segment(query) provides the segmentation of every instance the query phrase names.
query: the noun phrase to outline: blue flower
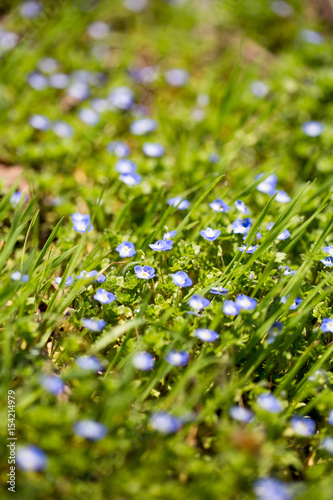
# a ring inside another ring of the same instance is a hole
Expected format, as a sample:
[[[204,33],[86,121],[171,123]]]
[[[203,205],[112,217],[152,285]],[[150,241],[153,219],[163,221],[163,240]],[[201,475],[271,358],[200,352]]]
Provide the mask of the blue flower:
[[[68,86],[69,80],[69,76],[63,73],[55,73],[49,76],[49,86],[52,88],[60,89],[64,89]]]
[[[16,463],[19,469],[26,471],[40,471],[46,468],[47,462],[47,458],[44,452],[38,447],[34,445],[27,445],[18,447],[16,455]]]
[[[42,115],[36,114],[34,114],[29,117],[29,122],[31,126],[37,130],[41,131],[45,131],[49,129],[51,125],[51,121],[46,117]]]
[[[283,266],[282,269],[284,269],[283,275],[290,275],[294,276],[297,271],[294,270],[293,271],[291,267],[290,270],[288,266]]]
[[[94,110],[90,108],[87,107],[80,109],[78,115],[80,120],[87,125],[93,126],[97,124],[99,122],[100,118],[99,114]]]
[[[328,267],[332,267],[333,265],[333,256],[329,256],[329,257],[324,258],[326,259],[321,259],[321,261],[324,265]]]
[[[257,300],[253,298],[240,294],[236,296],[236,306],[238,306],[238,308],[246,310],[253,310],[256,308],[257,304]]]
[[[213,287],[210,289],[210,293],[220,295],[227,295],[228,293],[228,289],[221,287]]]
[[[83,81],[74,81],[67,89],[67,93],[69,96],[77,101],[82,101],[86,99],[90,96],[90,89],[89,84]]]
[[[75,364],[80,368],[87,371],[91,371],[96,372],[105,370],[104,369],[104,365],[94,356],[80,356],[75,359]]]
[[[222,199],[217,199],[215,200],[209,204],[210,208],[215,212],[220,213],[224,213],[230,210],[230,206],[225,203]]]
[[[333,319],[331,318],[325,318],[322,320],[321,327],[321,331],[325,333],[329,332],[333,333]]]
[[[135,247],[133,243],[129,241],[125,241],[127,242],[123,242],[116,247],[116,250],[121,258],[131,257],[135,255],[136,254]]]
[[[275,192],[276,190],[276,186],[278,179],[278,178],[275,174],[271,174],[259,184],[258,185],[256,189],[259,191],[272,196]],[[259,174],[254,178],[257,180],[261,178],[264,174]]]
[[[329,245],[329,246],[323,248],[323,251],[331,256],[333,256],[333,245]]]
[[[307,437],[314,435],[316,432],[316,425],[315,423],[310,417],[306,416],[295,416],[291,418],[290,422],[293,429],[296,434],[300,436]]]
[[[168,84],[174,87],[180,87],[184,86],[187,82],[189,78],[189,74],[186,70],[179,68],[175,68],[168,70],[165,74],[165,78]]]
[[[166,356],[165,359],[168,363],[174,366],[184,366],[188,364],[189,358],[189,353],[185,351],[180,351],[170,350]]]
[[[274,395],[270,394],[260,394],[257,399],[257,403],[262,409],[267,411],[270,413],[279,413],[281,412],[283,408],[282,404]]]
[[[324,39],[322,35],[318,32],[313,30],[306,29],[302,29],[300,33],[300,36],[302,40],[315,45],[320,45],[323,43]]]
[[[143,144],[142,149],[145,155],[149,157],[155,158],[159,158],[163,156],[165,152],[164,148],[161,144],[149,142],[147,142]]]
[[[220,235],[221,234],[221,230],[217,229],[215,230],[209,227],[208,226],[206,230],[202,230],[200,231],[200,235],[204,238],[209,241],[213,241],[217,239]]]
[[[19,6],[19,13],[21,17],[29,19],[34,19],[38,17],[43,11],[43,6],[39,1],[35,0],[29,0],[22,2]]]
[[[173,244],[172,240],[158,240],[153,244],[149,244],[149,246],[152,250],[157,251],[168,251],[172,249]]]
[[[281,233],[281,234],[277,236],[277,240],[285,240],[290,237],[290,233],[287,229],[285,230]]]
[[[243,423],[249,423],[253,418],[253,413],[249,410],[245,408],[238,406],[234,406],[229,409],[229,414],[233,419]]]
[[[173,278],[173,282],[176,286],[183,287],[187,287],[192,286],[193,282],[192,281],[186,272],[182,271],[178,271],[177,273],[173,274],[171,274],[172,280]]]
[[[251,218],[246,218],[242,219],[238,218],[232,224],[234,234],[243,234],[248,233],[251,228],[252,222]]]
[[[90,279],[98,275],[98,271],[97,270],[93,270],[88,272],[84,270],[82,270],[78,276],[77,274],[77,278],[80,279]],[[105,275],[101,274],[94,280],[94,283],[102,283],[106,281],[106,279]]]
[[[195,294],[189,299],[188,303],[191,308],[198,312],[199,311],[209,306],[210,302],[208,299],[201,296],[197,294]]]
[[[10,202],[12,206],[12,207],[16,207],[19,203],[22,197],[24,197],[24,202],[26,199],[26,195],[23,193],[19,191],[15,191],[11,196],[10,198]]]
[[[303,300],[298,297],[296,297],[294,301],[290,307],[288,308],[291,310],[295,310],[302,301]],[[282,297],[281,300],[281,301],[284,305],[287,301],[289,296],[289,293],[286,297]]]
[[[213,163],[213,164],[218,162],[220,158],[220,157],[216,152],[215,154],[214,152],[209,154],[209,158],[208,158],[211,163]]]
[[[128,145],[122,141],[113,141],[107,144],[107,150],[110,154],[114,154],[117,158],[122,158],[126,157],[130,155],[131,151]]]
[[[166,232],[163,236],[163,240],[169,240],[174,237],[177,233],[177,232],[175,229],[174,231],[170,231]]]
[[[80,214],[82,213],[76,212],[78,213],[71,214],[70,218],[71,217],[74,230],[80,233],[91,232],[93,229],[93,225],[92,227],[90,215]]]
[[[196,329],[194,333],[194,336],[205,342],[212,342],[216,341],[219,337],[219,335],[216,331],[209,329]]]
[[[147,280],[152,278],[155,277],[155,269],[152,267],[146,265],[144,266],[143,267],[139,265],[138,265],[134,267],[134,269],[135,273],[138,278],[141,279]]]
[[[114,294],[110,292],[109,292],[102,288],[98,288],[93,298],[103,304],[108,304],[112,303],[115,299],[116,298]]]
[[[328,424],[331,425],[333,425],[333,409],[332,409],[329,414],[328,420]]]
[[[274,322],[272,326],[270,328],[268,332],[266,340],[268,344],[272,344],[275,340],[280,334],[282,330],[283,326],[284,325],[280,322]]]
[[[250,213],[244,202],[240,200],[237,200],[235,203],[235,206],[239,212],[249,215],[250,215]]]
[[[101,439],[105,437],[107,433],[107,427],[102,424],[98,422],[89,419],[85,419],[79,421],[74,424],[73,429],[74,433],[79,436],[91,441],[96,441]]]
[[[134,95],[131,89],[127,87],[121,86],[113,89],[109,96],[109,100],[111,107],[116,109],[123,110],[129,110],[133,106],[134,100]]]
[[[247,249],[247,245],[245,244],[240,247],[236,247],[242,252],[245,252],[246,250],[246,253],[251,254],[255,251],[257,250],[258,246],[256,245],[250,245]]]
[[[18,271],[16,271],[10,275],[12,281],[23,281],[21,282],[25,283],[29,281],[29,276],[27,274],[21,275],[22,274]]]
[[[83,318],[81,322],[83,326],[89,330],[94,332],[98,332],[104,329],[106,325],[106,321],[104,320],[98,320]]]
[[[328,436],[323,439],[321,446],[321,448],[327,452],[331,455],[333,455],[333,437]]]
[[[120,180],[124,183],[129,186],[133,186],[138,184],[141,182],[142,178],[140,174],[135,173],[132,173],[128,174],[121,174],[119,177]]]
[[[182,422],[176,417],[169,414],[165,412],[159,412],[154,414],[153,414],[150,420],[150,426],[155,430],[163,434],[171,434],[177,432],[182,426]]]
[[[277,190],[277,194],[275,198],[275,202],[276,201],[280,203],[288,203],[291,199],[290,197],[285,191],[281,190]]]
[[[147,118],[143,118],[135,121],[131,123],[130,128],[132,134],[135,135],[142,136],[140,135],[145,135],[151,133],[155,131],[157,127],[157,122],[153,119]]]
[[[65,285],[66,287],[72,285],[74,281],[73,277],[71,276],[69,276],[66,281]],[[56,277],[55,279],[55,283],[59,285],[62,281],[62,278],[60,277]]]
[[[269,88],[267,84],[261,81],[257,80],[256,80],[252,82],[251,81],[250,87],[251,93],[256,97],[261,98],[265,97],[268,93],[269,92]]]
[[[138,168],[136,163],[126,158],[121,158],[116,162],[115,169],[118,173],[123,174],[134,174]]]
[[[312,137],[316,137],[322,134],[324,127],[322,123],[318,121],[308,121],[302,125],[302,130],[307,136]]]
[[[139,352],[134,355],[132,359],[132,363],[135,369],[142,371],[145,371],[152,370],[155,364],[155,361],[152,355],[148,352]]]
[[[63,393],[65,389],[65,385],[63,381],[60,377],[53,375],[41,375],[39,381],[42,388],[48,392],[54,395],[57,395]]]
[[[269,477],[265,477],[257,480],[254,485],[254,491],[258,499],[259,500],[291,500],[292,496],[290,492],[287,484],[277,479]]]
[[[175,196],[177,197],[169,198],[167,201],[168,205],[178,209],[178,210],[182,210],[186,209],[190,206],[190,202],[186,199],[184,199],[180,196]]]
[[[70,125],[63,121],[55,121],[52,126],[52,129],[55,134],[59,137],[64,138],[69,138],[73,136],[73,129]]]
[[[223,304],[223,313],[229,316],[234,316],[238,315],[241,309],[239,305],[237,303],[230,300],[225,300]]]

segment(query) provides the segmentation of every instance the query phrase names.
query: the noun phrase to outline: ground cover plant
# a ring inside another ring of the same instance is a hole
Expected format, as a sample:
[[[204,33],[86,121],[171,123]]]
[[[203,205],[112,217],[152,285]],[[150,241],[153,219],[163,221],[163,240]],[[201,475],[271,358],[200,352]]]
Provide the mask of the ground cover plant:
[[[333,431],[333,315],[332,292],[333,243],[332,230],[333,63],[330,2],[214,0],[33,1],[9,2],[0,3],[0,198],[1,462],[2,498],[39,499],[134,499],[327,500],[332,497]]]

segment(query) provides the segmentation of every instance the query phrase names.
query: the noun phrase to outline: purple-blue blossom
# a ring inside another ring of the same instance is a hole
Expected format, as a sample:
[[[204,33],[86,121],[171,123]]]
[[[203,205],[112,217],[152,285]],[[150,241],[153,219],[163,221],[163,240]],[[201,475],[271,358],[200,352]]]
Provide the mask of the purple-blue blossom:
[[[150,424],[151,428],[163,434],[171,434],[177,432],[182,426],[181,420],[176,417],[165,412],[160,412],[153,414],[150,420]]]
[[[157,127],[157,123],[156,120],[149,118],[141,118],[131,123],[130,128],[132,134],[135,135],[139,136],[144,135],[151,133],[155,131]]]
[[[204,238],[209,241],[213,241],[217,239],[220,235],[222,230],[216,229],[215,230],[209,227],[207,227],[206,230],[202,230],[200,231],[200,235]]]
[[[152,250],[157,251],[167,251],[171,250],[173,245],[173,241],[171,240],[158,240],[153,244],[149,244],[149,246]]]
[[[98,422],[88,419],[84,419],[76,422],[73,427],[73,430],[76,435],[84,438],[91,441],[96,441],[101,439],[105,437],[107,433],[107,427],[102,424]]]
[[[316,137],[322,134],[324,129],[324,127],[322,123],[318,121],[309,121],[304,123],[302,126],[302,130],[307,136],[312,137]]]
[[[23,446],[18,446],[16,454],[16,463],[18,468],[25,471],[40,471],[46,468],[47,462],[47,458],[45,453],[38,447],[31,444]]]
[[[298,297],[297,296],[294,300],[294,301],[289,308],[291,310],[295,310],[302,301],[303,300]],[[281,300],[281,301],[284,305],[287,301],[289,296],[289,293],[286,297],[282,297]]]
[[[333,332],[333,318],[325,318],[322,320],[321,327],[321,331],[325,333],[331,332],[332,334]]]
[[[197,294],[195,294],[189,299],[188,303],[191,308],[198,312],[199,311],[209,306],[210,302],[209,299],[208,299]]]
[[[72,285],[74,281],[73,277],[71,276],[69,276],[66,281],[65,285],[66,287]],[[55,279],[55,283],[59,285],[60,285],[61,281],[62,283],[62,278],[60,277],[56,277]]]
[[[324,265],[328,267],[332,267],[333,265],[333,256],[329,256],[324,259],[321,259],[321,261]]]
[[[256,495],[258,500],[292,500],[293,495],[291,493],[289,488],[287,484],[275,478],[269,477],[265,477],[257,480],[254,484],[254,491]]]
[[[251,228],[252,223],[252,219],[250,218],[243,218],[245,219],[236,218],[232,225],[234,234],[244,234],[249,232]]]
[[[94,372],[103,371],[104,369],[104,365],[94,356],[88,356],[84,355],[84,356],[77,357],[75,360],[75,364],[80,368],[84,370]]]
[[[134,102],[134,95],[131,89],[127,87],[122,86],[116,88],[112,90],[109,96],[109,101],[112,108],[118,110],[129,110],[133,106]]]
[[[168,205],[178,209],[178,210],[182,210],[186,209],[190,206],[190,202],[186,199],[184,199],[180,196],[175,196],[177,197],[169,198],[167,201]]]
[[[127,174],[121,174],[119,177],[120,180],[125,184],[129,186],[134,186],[140,183],[142,179],[141,175],[137,173],[129,173]]]
[[[177,273],[173,273],[169,276],[171,276],[175,285],[181,287],[187,287],[192,286],[193,282],[192,281],[186,272],[182,271],[178,271]]]
[[[243,423],[249,423],[253,418],[253,413],[249,410],[243,407],[239,406],[234,406],[229,409],[229,414],[233,419]]]
[[[132,359],[132,363],[135,369],[142,371],[147,371],[152,370],[155,364],[155,361],[152,355],[148,352],[139,352],[134,355]]]
[[[212,210],[217,213],[224,213],[230,210],[230,206],[225,203],[222,199],[217,199],[212,202],[209,205]]]
[[[210,289],[210,293],[218,295],[227,295],[228,293],[228,289],[221,287],[213,287]]]
[[[141,279],[148,280],[154,277],[155,277],[155,269],[152,267],[147,265],[143,266],[138,265],[134,267],[135,275],[136,273],[137,278]]]
[[[241,309],[239,305],[237,303],[230,300],[225,300],[223,304],[223,313],[229,316],[234,316],[238,315]]]
[[[117,158],[124,158],[130,155],[131,151],[128,145],[122,141],[117,140],[111,142],[107,144],[107,150],[110,154],[114,154]]]
[[[255,299],[242,294],[238,294],[236,298],[236,306],[240,309],[251,311],[255,309],[257,305],[257,300]]]
[[[275,192],[278,179],[277,175],[273,174],[271,174],[265,179],[260,183],[258,185],[256,189],[259,191],[272,196]],[[257,180],[261,178],[265,174],[259,174],[254,178]]]
[[[115,299],[116,298],[114,294],[110,292],[109,292],[102,288],[98,288],[93,298],[102,304],[108,304],[112,303]]]
[[[250,213],[247,207],[243,201],[239,200],[238,199],[235,203],[235,207],[236,207],[238,211],[244,214],[250,215]]]
[[[170,350],[166,356],[165,355],[165,360],[170,364],[174,366],[184,366],[188,364],[189,358],[189,353],[185,351],[182,351]]]
[[[121,258],[126,258],[134,256],[136,253],[135,247],[133,243],[129,241],[127,241],[120,243],[116,248],[116,250]]]
[[[237,248],[242,252],[245,252],[249,254],[251,254],[255,252],[257,250],[258,246],[256,245],[250,245],[247,249],[247,245],[245,244]]]
[[[116,171],[121,174],[134,174],[136,171],[138,167],[136,163],[126,158],[121,158],[116,162],[115,169]]]
[[[316,432],[316,425],[315,423],[310,417],[306,416],[295,416],[291,418],[290,422],[291,426],[296,434],[300,436],[307,437],[314,435]]]
[[[159,158],[163,156],[165,152],[164,148],[161,144],[149,142],[147,142],[143,144],[142,149],[145,155],[149,157],[155,158]]]
[[[169,240],[174,237],[177,233],[177,231],[175,230],[173,231],[167,231],[163,236],[163,240]]]
[[[205,342],[212,342],[216,341],[219,337],[219,335],[216,331],[209,329],[205,328],[207,329],[196,329],[194,333],[194,336]]]
[[[80,233],[90,232],[93,230],[93,226],[91,223],[91,219],[89,214],[82,214],[78,212],[70,215],[71,218],[74,230]]]
[[[96,277],[96,280],[95,278],[94,283],[102,283],[106,281],[106,276],[102,274],[98,275],[99,272],[97,270],[93,270],[88,272],[84,270],[82,270],[78,276],[77,274],[77,279],[91,279],[92,277]]]
[[[264,410],[270,413],[279,413],[282,411],[283,407],[282,403],[272,394],[262,394],[260,395],[259,395],[256,401],[259,406]]]
[[[41,375],[39,379],[39,382],[42,388],[46,391],[54,395],[58,395],[63,393],[65,389],[65,385],[62,379],[59,377],[55,375]]]
[[[83,318],[81,322],[83,326],[89,330],[94,332],[98,332],[104,329],[106,325],[106,321],[104,320],[99,320]]]

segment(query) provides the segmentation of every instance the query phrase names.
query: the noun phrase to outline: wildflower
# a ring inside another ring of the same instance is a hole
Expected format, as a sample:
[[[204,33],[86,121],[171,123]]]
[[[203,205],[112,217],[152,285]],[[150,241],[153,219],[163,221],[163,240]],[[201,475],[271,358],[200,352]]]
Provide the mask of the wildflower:
[[[145,371],[152,370],[154,366],[155,362],[155,361],[152,355],[148,352],[139,352],[134,355],[132,359],[132,363],[135,369],[142,371]]]
[[[193,335],[203,341],[208,342],[212,342],[216,341],[219,337],[219,335],[216,331],[209,329],[196,329]]]
[[[331,318],[325,318],[322,320],[321,327],[321,331],[325,333],[329,332],[333,333],[333,319]]]
[[[283,408],[282,404],[274,395],[270,394],[260,394],[257,399],[257,403],[262,409],[267,411],[270,413],[279,413],[281,412]]]
[[[117,162],[115,166],[115,169],[118,173],[123,174],[133,174],[137,169],[138,168],[136,163],[126,158],[122,158],[117,161]]]
[[[94,332],[98,332],[104,329],[106,325],[106,321],[104,320],[99,320],[83,318],[81,322],[83,326],[89,330]]]
[[[210,289],[210,293],[218,295],[227,295],[228,293],[228,289],[221,287],[213,287]]]
[[[331,425],[333,425],[333,409],[332,409],[329,414],[328,420],[328,424]]]
[[[145,135],[151,133],[155,131],[157,127],[157,123],[156,120],[149,118],[143,118],[135,121],[131,123],[130,128],[132,134],[135,135],[140,135],[138,136]]]
[[[119,177],[120,180],[127,185],[132,186],[136,185],[140,183],[142,179],[141,175],[136,173],[130,173],[128,174],[121,174]]]
[[[33,0],[29,0],[22,2],[20,6],[19,7],[19,12],[21,17],[29,19],[34,19],[38,17],[42,12],[43,10],[43,6],[39,1]]]
[[[149,246],[152,250],[157,251],[170,251],[173,245],[173,241],[171,240],[158,240],[153,244],[149,244]]]
[[[237,305],[240,309],[249,310],[253,310],[256,308],[257,304],[257,300],[253,298],[240,294],[236,296],[236,307]]]
[[[250,89],[252,93],[255,97],[261,98],[265,97],[268,93],[269,92],[269,88],[267,84],[261,81],[257,80],[254,81],[250,83]]]
[[[296,434],[300,436],[307,437],[314,435],[316,431],[316,425],[315,423],[310,417],[306,416],[295,416],[291,418],[290,422],[293,429]]]
[[[240,200],[237,200],[235,203],[235,206],[239,212],[249,215],[250,215],[250,213],[244,202]]]
[[[220,235],[221,234],[221,230],[217,229],[215,230],[209,227],[208,226],[206,230],[202,230],[200,231],[200,235],[204,238],[209,241],[213,241],[217,239]]]
[[[169,414],[165,412],[159,412],[154,414],[153,414],[150,420],[150,426],[155,430],[163,434],[171,434],[176,432],[182,427],[182,422],[176,417]]]
[[[302,125],[302,130],[307,136],[312,137],[316,137],[322,134],[324,127],[322,123],[318,121],[308,121]]]
[[[283,266],[282,269],[284,270],[283,275],[289,275],[293,276],[297,272],[296,270],[292,270],[292,268],[290,268],[287,266]]]
[[[90,94],[90,90],[89,86],[86,82],[80,81],[74,81],[67,89],[67,93],[71,98],[76,100],[77,101],[82,101],[89,98]]]
[[[281,234],[277,236],[277,239],[282,241],[285,240],[290,237],[290,233],[287,229],[285,230],[281,233]]]
[[[152,267],[146,265],[144,266],[143,267],[139,265],[138,265],[134,267],[134,269],[135,273],[138,278],[141,279],[147,280],[152,278],[155,277],[155,269]]]
[[[320,45],[323,43],[324,39],[322,35],[319,32],[307,29],[302,29],[300,33],[300,36],[302,40],[312,44],[315,45]]]
[[[225,203],[222,199],[217,199],[215,200],[209,204],[210,208],[215,212],[220,213],[224,213],[230,210],[230,206]]]
[[[209,306],[210,302],[208,299],[201,296],[197,294],[195,294],[189,299],[188,303],[191,308],[192,308],[197,312]]]
[[[84,278],[85,279],[89,279],[98,275],[98,271],[96,270],[90,271],[88,272],[84,270],[82,270],[78,276],[77,274],[77,278],[80,279]],[[102,283],[106,281],[106,277],[102,274],[101,273],[94,281],[94,283]]]
[[[166,356],[165,359],[168,363],[174,366],[184,366],[188,364],[189,358],[189,353],[185,351],[180,351],[170,350]]]
[[[99,39],[103,38],[109,34],[110,30],[110,28],[108,24],[104,22],[98,21],[97,22],[93,22],[89,24],[86,31],[89,36],[94,39]]]
[[[323,251],[331,256],[333,256],[333,245],[329,245],[329,246],[323,248]]]
[[[186,70],[178,68],[174,68],[169,70],[165,73],[165,78],[168,84],[174,87],[180,87],[184,86],[187,82],[189,78],[189,74]]]
[[[234,316],[238,315],[241,309],[239,305],[237,303],[230,300],[225,300],[223,304],[223,313],[229,316]]]
[[[272,344],[275,340],[280,334],[282,330],[283,326],[284,325],[280,322],[274,322],[272,326],[270,328],[268,332],[266,340],[268,344]]]
[[[41,387],[51,394],[56,395],[63,393],[65,388],[65,385],[63,381],[60,377],[53,375],[42,375],[39,380]]]
[[[77,213],[71,214],[71,216],[73,227],[74,230],[80,233],[90,232],[94,229],[91,223],[91,219],[89,214],[85,215],[78,212]]]
[[[278,178],[275,174],[271,174],[259,184],[258,185],[256,189],[259,191],[272,196],[275,192]],[[254,178],[257,180],[261,178],[264,174],[259,174]]]
[[[329,437],[325,437],[321,445],[322,450],[323,449],[331,455],[333,455],[333,437],[327,436]]]
[[[245,252],[246,250],[246,253],[251,254],[255,251],[257,250],[258,246],[256,245],[250,245],[247,249],[247,245],[245,244],[240,247],[236,247],[242,252]]]
[[[43,72],[49,74],[56,72],[59,68],[59,63],[56,59],[49,57],[44,57],[39,60],[38,65],[38,69]]]
[[[59,137],[64,138],[69,138],[73,136],[73,129],[70,125],[65,122],[61,121],[55,121],[52,126],[52,129],[55,134]]]
[[[120,110],[129,110],[133,106],[134,102],[134,95],[131,89],[127,87],[121,86],[113,89],[109,96],[109,101],[112,108]]]
[[[176,196],[167,200],[168,205],[178,209],[178,210],[182,210],[186,209],[190,206],[190,202],[186,199],[184,199],[180,196]]]
[[[289,308],[291,310],[295,310],[302,301],[303,300],[298,297],[296,297],[294,301]],[[289,293],[286,297],[282,297],[281,300],[281,301],[284,305],[287,301],[289,296]]]
[[[220,158],[220,156],[216,153],[210,153],[208,158],[211,163],[213,163],[213,164],[218,162]],[[205,117],[205,113],[204,112],[203,118]]]
[[[148,142],[143,144],[142,149],[145,155],[149,157],[155,158],[159,158],[163,156],[165,152],[164,147],[161,145],[157,143]]]
[[[95,125],[99,122],[100,118],[99,114],[94,110],[90,108],[87,107],[80,109],[78,115],[80,120],[87,125],[91,126]]]
[[[249,423],[253,418],[253,413],[249,410],[245,408],[238,406],[234,406],[229,409],[229,414],[233,419],[243,423]]]
[[[276,193],[275,201],[279,202],[280,203],[288,203],[291,199],[290,197],[285,191],[281,190],[277,190]]]
[[[52,88],[60,89],[64,89],[68,86],[69,80],[69,76],[64,73],[55,73],[49,76],[49,86]]]
[[[26,274],[22,275],[19,271],[16,271],[10,275],[12,281],[17,281],[28,282],[29,278],[30,277]]]
[[[252,222],[251,218],[245,218],[243,219],[237,218],[233,223],[232,225],[234,234],[243,234],[248,233],[251,227],[252,223]]]
[[[329,257],[324,258],[326,259],[321,259],[321,261],[324,265],[328,267],[332,267],[333,265],[333,256],[329,256]]]
[[[71,276],[69,276],[66,281],[65,285],[66,287],[72,285],[74,281],[73,277]],[[55,283],[59,285],[62,281],[62,278],[60,277],[56,277],[55,279]]]
[[[289,17],[293,15],[294,11],[293,7],[288,3],[283,0],[274,0],[271,5],[271,9],[274,13],[280,17],[285,18]]]
[[[107,428],[102,424],[98,422],[89,419],[85,419],[79,421],[74,424],[73,429],[74,433],[79,436],[91,441],[96,441],[102,439],[107,433]]]
[[[29,84],[34,90],[41,91],[48,87],[48,80],[45,76],[40,73],[36,71],[35,71],[28,73],[27,80]]]
[[[108,304],[112,303],[115,299],[116,298],[114,294],[110,292],[109,292],[102,288],[98,288],[93,298],[103,304]]]
[[[254,484],[254,491],[258,499],[259,500],[291,500],[292,496],[286,483],[274,478],[270,477],[266,477],[257,480]]]
[[[107,150],[110,154],[114,154],[115,156],[119,158],[123,158],[129,156],[131,152],[129,146],[122,141],[113,141],[107,144]]]
[[[47,463],[47,459],[45,453],[38,447],[34,445],[27,445],[18,447],[16,455],[16,463],[19,469],[26,471],[40,471],[46,468]]]
[[[192,286],[193,282],[192,281],[186,272],[182,271],[178,271],[177,273],[173,274],[171,274],[172,280],[173,278],[173,282],[176,286],[183,287],[187,287]]]
[[[80,368],[87,371],[91,371],[96,372],[105,370],[104,369],[104,365],[94,356],[80,356],[75,359],[75,364]]]
[[[314,383],[319,386],[322,386],[329,383],[329,379],[328,375],[326,371],[322,369],[319,369],[315,371],[313,375],[309,376],[308,379],[309,381]]]
[[[169,240],[174,237],[177,233],[177,232],[175,229],[174,231],[170,231],[166,232],[163,236],[163,240]]]
[[[29,117],[29,122],[31,126],[37,130],[41,131],[45,131],[49,129],[51,124],[50,120],[46,117],[42,115],[36,114],[34,114]]]
[[[125,8],[132,12],[136,13],[141,12],[147,8],[148,4],[148,0],[123,0],[123,4]]]
[[[134,244],[129,241],[127,241],[120,244],[116,247],[116,250],[121,258],[131,257],[135,255],[136,253]]]

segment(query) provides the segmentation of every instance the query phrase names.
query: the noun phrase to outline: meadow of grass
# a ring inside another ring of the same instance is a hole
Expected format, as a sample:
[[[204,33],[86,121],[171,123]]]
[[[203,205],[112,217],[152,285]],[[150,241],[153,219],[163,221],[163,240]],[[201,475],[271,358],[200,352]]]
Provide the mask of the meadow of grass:
[[[320,18],[314,2],[246,0],[44,1],[35,18],[22,9],[22,2],[0,1],[0,230],[1,460],[0,464],[1,498],[82,500],[201,499],[246,500],[330,500],[333,492],[333,326],[332,279],[333,83],[333,48],[329,20]],[[112,152],[112,141],[123,141],[129,148],[128,162],[119,162],[120,151]],[[142,135],[135,132],[141,118],[155,119],[156,129]],[[154,243],[171,231],[178,231],[163,241],[173,241],[171,249],[154,251]],[[130,241],[136,250],[128,258],[118,246]],[[147,143],[157,144],[158,156],[147,154]],[[220,198],[226,205],[218,212],[210,204]],[[218,230],[216,239],[207,239],[206,227]],[[119,175],[121,165],[140,174]],[[79,213],[87,216],[79,221],[71,216]],[[13,444],[12,463],[8,442]],[[250,218],[247,229],[241,223]]]

